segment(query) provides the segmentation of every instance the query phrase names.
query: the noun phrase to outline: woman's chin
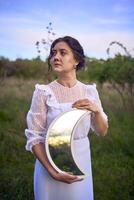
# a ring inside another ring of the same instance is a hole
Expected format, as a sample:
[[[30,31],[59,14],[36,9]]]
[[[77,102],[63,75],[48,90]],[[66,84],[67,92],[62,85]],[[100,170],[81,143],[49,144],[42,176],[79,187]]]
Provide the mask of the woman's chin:
[[[61,69],[57,67],[55,67],[54,69],[53,67],[53,72],[57,73],[55,72],[59,73],[62,72],[62,69]]]

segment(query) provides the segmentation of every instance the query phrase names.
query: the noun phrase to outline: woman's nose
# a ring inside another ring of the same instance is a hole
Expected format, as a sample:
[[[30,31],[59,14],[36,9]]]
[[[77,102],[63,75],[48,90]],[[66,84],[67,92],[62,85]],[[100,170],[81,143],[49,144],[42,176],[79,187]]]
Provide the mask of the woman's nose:
[[[57,52],[54,56],[54,60],[59,60],[60,58],[59,52],[58,54]]]

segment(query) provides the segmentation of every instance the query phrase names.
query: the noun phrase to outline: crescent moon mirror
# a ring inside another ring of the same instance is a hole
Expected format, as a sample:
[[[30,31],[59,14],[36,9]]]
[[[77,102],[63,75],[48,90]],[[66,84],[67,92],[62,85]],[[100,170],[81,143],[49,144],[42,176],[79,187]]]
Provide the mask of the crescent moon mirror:
[[[91,113],[90,111],[73,108],[59,115],[49,126],[46,138],[46,142],[45,144],[47,156],[52,166],[59,172],[63,172],[63,171],[72,173],[72,174],[80,176],[86,176],[88,175],[82,168],[76,158],[80,156],[78,155],[76,156],[74,144],[75,134],[79,127],[83,119]]]

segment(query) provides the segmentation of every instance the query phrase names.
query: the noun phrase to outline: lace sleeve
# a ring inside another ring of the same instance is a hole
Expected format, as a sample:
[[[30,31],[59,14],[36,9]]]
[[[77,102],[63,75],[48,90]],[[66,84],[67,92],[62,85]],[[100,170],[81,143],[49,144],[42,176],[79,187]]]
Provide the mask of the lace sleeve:
[[[44,91],[40,90],[41,89],[36,88],[33,94],[31,106],[29,111],[28,111],[26,119],[27,123],[27,128],[25,131],[26,139],[27,137],[26,150],[33,152],[32,151],[33,144],[34,145],[39,143],[43,143],[45,142],[46,132],[45,126],[46,124],[46,116],[47,110],[46,101],[46,97]]]
[[[94,98],[94,102],[99,106],[103,116],[105,120],[108,120],[108,118],[103,109],[100,98],[99,97],[98,91],[97,91],[95,83],[92,87],[92,91],[93,89],[92,94]],[[95,133],[95,124],[94,117],[94,113],[92,113],[91,116],[91,128]]]

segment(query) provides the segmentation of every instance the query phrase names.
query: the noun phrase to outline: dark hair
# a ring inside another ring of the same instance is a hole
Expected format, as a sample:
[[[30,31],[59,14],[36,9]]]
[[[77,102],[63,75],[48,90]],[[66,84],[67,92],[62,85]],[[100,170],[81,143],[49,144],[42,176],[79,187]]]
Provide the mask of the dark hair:
[[[69,36],[64,36],[66,37],[61,37],[53,41],[52,45],[51,43],[50,53],[48,58],[48,62],[49,70],[51,69],[50,62],[50,60],[52,56],[52,50],[57,43],[59,42],[63,42],[67,43],[70,48],[71,48],[75,59],[79,62],[77,66],[76,65],[76,70],[77,70],[81,69],[85,67],[85,58],[83,49],[79,42],[76,39]]]

